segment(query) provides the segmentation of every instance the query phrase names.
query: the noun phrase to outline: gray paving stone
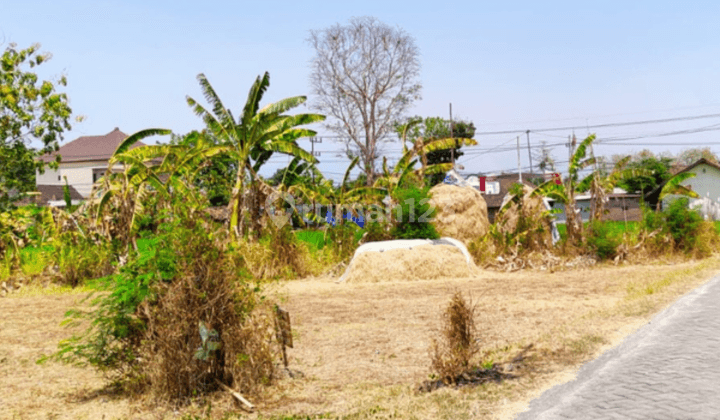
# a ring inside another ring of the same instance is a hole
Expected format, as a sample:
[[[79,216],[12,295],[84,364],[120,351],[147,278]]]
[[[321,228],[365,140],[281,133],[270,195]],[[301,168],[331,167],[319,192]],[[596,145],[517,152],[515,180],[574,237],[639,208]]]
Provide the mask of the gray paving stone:
[[[518,420],[541,419],[691,419],[695,420],[720,419],[720,275],[686,295],[616,347],[581,368],[576,380],[552,388],[531,403],[529,410],[516,416]]]

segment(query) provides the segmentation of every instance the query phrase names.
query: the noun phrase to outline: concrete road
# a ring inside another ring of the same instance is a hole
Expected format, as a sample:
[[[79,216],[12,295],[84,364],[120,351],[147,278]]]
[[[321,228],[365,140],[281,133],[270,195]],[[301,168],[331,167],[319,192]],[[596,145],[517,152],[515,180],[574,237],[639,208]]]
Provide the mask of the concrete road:
[[[519,415],[517,420],[545,419],[720,419],[720,275],[686,295],[666,310],[654,317],[652,321],[627,338],[618,346],[582,367],[575,381],[553,387],[531,402],[529,410]]]

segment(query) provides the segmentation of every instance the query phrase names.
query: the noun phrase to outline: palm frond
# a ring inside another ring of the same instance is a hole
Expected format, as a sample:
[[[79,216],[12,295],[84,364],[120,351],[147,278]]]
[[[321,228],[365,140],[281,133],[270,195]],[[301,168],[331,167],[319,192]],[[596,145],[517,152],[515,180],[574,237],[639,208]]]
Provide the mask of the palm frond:
[[[596,137],[594,133],[583,140],[577,148],[571,159],[568,171],[573,179],[577,174],[577,172],[580,168],[580,163],[586,156],[587,149],[592,143]]]
[[[167,129],[152,128],[139,131],[135,133],[128,137],[120,143],[113,154],[113,156],[119,154],[126,152],[130,147],[139,141],[145,138],[157,135],[168,135],[172,133],[172,131]]]
[[[319,162],[311,154],[297,145],[294,141],[289,141],[276,140],[272,141],[267,141],[261,146],[263,150],[284,153],[290,155],[299,157],[306,161],[314,163]]]
[[[239,121],[240,125],[243,125],[249,127],[252,120],[258,112],[259,104],[270,83],[269,77],[269,73],[265,72],[263,76],[258,76],[255,82],[252,86],[248,94],[248,97]]]
[[[226,127],[234,125],[234,120],[228,109],[224,105],[212,86],[204,74],[201,73],[197,75],[197,79],[201,87],[204,96],[207,101],[212,107],[214,114],[222,123]]]
[[[424,172],[425,174],[430,175],[442,173],[445,173],[451,170],[452,170],[454,165],[451,163],[441,163],[437,164],[434,164],[427,166]]]
[[[661,190],[659,197],[660,201],[664,198],[669,195],[683,195],[694,198],[698,198],[700,196],[697,193],[684,186],[680,184],[688,179],[696,176],[696,174],[692,172],[682,172],[677,174],[668,180]]]
[[[271,115],[277,115],[281,114],[306,102],[307,98],[306,96],[297,96],[286,98],[281,100],[267,105],[257,112],[258,114]]]
[[[233,126],[225,126],[210,112],[192,98],[186,95],[186,101],[196,115],[198,115],[203,121],[212,134],[222,140],[227,141],[232,140]]]
[[[550,180],[541,184],[534,189],[531,193],[532,196],[538,196],[551,198],[561,203],[566,204],[569,202],[569,198],[567,190],[564,184],[557,185],[554,180]]]
[[[425,154],[439,150],[446,150],[455,148],[462,145],[477,145],[477,141],[473,139],[467,138],[444,138],[442,139],[438,139],[432,140],[426,143],[422,147],[422,149]]]
[[[346,185],[349,179],[352,169],[358,164],[359,160],[359,156],[357,156],[353,158],[353,159],[346,170],[341,184],[341,188],[344,192],[345,191]]]
[[[614,171],[620,171],[624,169],[630,161],[632,158],[632,156],[628,155],[618,161],[614,166],[613,172]]]

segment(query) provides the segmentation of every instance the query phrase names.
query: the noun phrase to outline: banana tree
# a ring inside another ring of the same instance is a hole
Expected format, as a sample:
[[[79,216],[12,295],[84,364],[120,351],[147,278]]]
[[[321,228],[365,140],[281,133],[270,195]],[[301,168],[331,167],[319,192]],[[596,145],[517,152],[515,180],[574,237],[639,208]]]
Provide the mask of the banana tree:
[[[145,205],[151,193],[159,195],[175,214],[190,212],[184,216],[189,216],[204,206],[204,196],[194,188],[194,182],[204,163],[222,150],[209,147],[201,139],[192,146],[184,145],[150,145],[129,149],[132,145],[143,138],[154,135],[170,135],[170,130],[151,129],[135,133],[120,144],[109,161],[105,176],[97,183],[98,190],[92,195],[97,204],[96,221],[103,226],[106,233],[121,240],[124,244],[133,243],[138,226],[138,217],[145,212]],[[121,172],[114,172],[113,168],[120,165],[124,168]],[[114,209],[111,215],[105,212],[110,204]]]
[[[445,138],[425,140],[421,138],[417,138],[413,144],[413,148],[405,150],[402,157],[394,167],[392,171],[388,170],[386,160],[383,161],[383,177],[380,181],[380,185],[389,187],[391,186],[396,187],[401,184],[400,179],[406,177],[408,171],[414,171],[423,180],[425,175],[430,175],[447,172],[453,168],[453,163],[448,163],[428,164],[427,155],[434,151],[451,149],[463,145],[478,145],[474,139],[466,138]],[[417,170],[413,170],[413,165],[419,161],[422,167]],[[413,124],[413,121],[405,125]]]
[[[582,228],[583,230],[582,218],[578,213],[576,206],[575,193],[581,183],[579,179],[579,175],[580,171],[597,162],[595,157],[586,158],[588,149],[596,138],[594,133],[583,140],[578,146],[571,158],[568,169],[568,175],[564,184],[556,184],[554,180],[548,181],[537,187],[532,193],[533,195],[537,194],[551,198],[565,206],[567,236],[569,244],[578,244],[582,239]]]
[[[238,169],[229,205],[230,211],[230,230],[238,237],[245,233],[244,221],[248,206],[251,214],[251,230],[258,234],[260,229],[259,210],[261,201],[259,197],[262,187],[258,172],[261,166],[276,152],[288,154],[313,163],[317,160],[295,142],[298,138],[314,136],[316,132],[299,126],[325,120],[325,116],[317,114],[305,114],[287,115],[283,113],[302,104],[307,100],[305,96],[290,97],[268,105],[260,109],[260,102],[269,85],[269,75],[266,71],[263,77],[258,77],[250,89],[245,105],[241,114],[236,121],[230,109],[226,108],[205,76],[201,74],[197,77],[206,100],[212,106],[210,111],[190,97],[186,98],[187,102],[198,116],[202,118],[208,130],[219,142],[217,147],[236,161]],[[252,193],[250,206],[246,205],[246,184],[248,182]]]
[[[633,168],[626,168],[632,157],[626,156],[618,161],[614,166],[610,173],[606,173],[602,170],[596,170],[582,180],[577,187],[577,192],[584,192],[589,191],[591,195],[591,207],[590,220],[601,220],[605,212],[605,204],[607,201],[607,194],[611,193],[615,186],[624,179],[631,177],[643,176],[652,174],[652,172],[645,169]]]
[[[659,211],[662,200],[670,195],[681,195],[693,198],[699,198],[699,196],[696,192],[685,186],[681,185],[681,183],[696,176],[696,173],[690,172],[681,172],[670,178],[661,189],[656,207],[656,210]]]

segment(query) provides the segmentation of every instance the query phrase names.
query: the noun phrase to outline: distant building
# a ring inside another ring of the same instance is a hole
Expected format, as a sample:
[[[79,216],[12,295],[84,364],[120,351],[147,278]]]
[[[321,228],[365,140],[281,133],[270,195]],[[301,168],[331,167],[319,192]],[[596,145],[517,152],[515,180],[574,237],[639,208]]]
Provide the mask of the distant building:
[[[116,128],[106,135],[98,136],[82,136],[60,147],[58,151],[48,155],[44,155],[41,159],[46,162],[54,161],[56,155],[60,155],[62,160],[57,170],[46,168],[44,174],[36,173],[36,183],[39,191],[46,186],[60,186],[65,185],[65,176],[69,185],[75,189],[83,198],[87,198],[91,193],[94,182],[104,175],[108,167],[108,162],[120,143],[129,136]],[[137,142],[131,148],[143,146],[143,142]],[[122,165],[117,165],[113,170],[118,171],[122,170]]]
[[[24,198],[23,198],[16,203],[17,206],[36,204],[40,206],[63,207],[66,205],[64,197],[64,190],[63,185],[38,185],[35,192],[26,193]],[[84,199],[73,186],[69,186],[69,190],[71,202],[72,205],[77,205]]]
[[[678,173],[691,172],[697,175],[686,180],[681,184],[690,189],[699,195],[699,199],[690,199],[690,206],[704,207],[703,212],[706,217],[711,215],[707,212],[718,213],[718,209],[715,207],[720,207],[720,165],[702,158],[694,163],[680,170]],[[665,186],[666,182],[660,185],[645,197],[648,204],[653,209],[657,208],[658,203],[661,190]],[[663,199],[660,205],[661,209],[667,206],[670,201],[679,197],[675,195],[669,195]],[[717,219],[716,215],[711,218]]]
[[[612,193],[607,195],[608,201],[604,204],[607,211],[602,220],[611,221],[638,221],[642,219],[642,212],[640,203],[642,198],[641,194],[631,194],[619,188],[615,188]],[[579,194],[575,196],[576,207],[580,212],[583,222],[589,222],[593,199],[590,194]],[[557,223],[566,223],[565,205],[550,199],[551,206],[555,209],[560,209],[559,213],[554,214]]]

